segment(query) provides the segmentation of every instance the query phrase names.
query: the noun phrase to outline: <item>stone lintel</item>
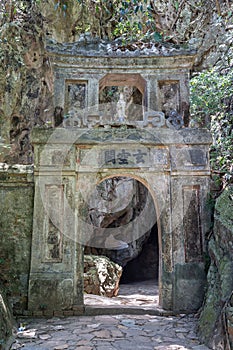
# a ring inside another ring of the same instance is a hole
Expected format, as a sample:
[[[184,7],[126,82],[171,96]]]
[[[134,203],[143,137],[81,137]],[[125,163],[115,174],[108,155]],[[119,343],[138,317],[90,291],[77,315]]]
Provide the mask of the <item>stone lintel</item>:
[[[68,129],[63,128],[51,129],[34,128],[31,137],[33,144],[47,144],[47,146],[55,144],[70,144],[71,147],[74,144],[93,145],[97,145],[102,143],[106,145],[116,143],[126,143],[130,144],[140,143],[146,145],[170,145],[174,144],[179,145],[210,145],[212,142],[211,134],[205,129],[196,129],[184,128],[178,131],[165,128],[151,129],[129,129],[121,127],[117,129],[115,128],[107,129],[102,128],[96,129],[72,128]]]
[[[144,71],[151,70],[166,70],[170,72],[173,70],[181,69],[190,70],[192,67],[195,59],[195,55],[188,55],[190,56],[182,55],[161,57],[157,56],[151,57],[147,57],[143,56],[139,57],[96,57],[74,56],[55,55],[50,53],[54,66],[60,68],[64,68],[66,69],[71,67],[76,68],[80,68],[84,70],[88,67],[95,67],[95,72],[99,70],[111,70],[112,68],[122,70],[126,70],[132,72],[136,72],[140,69]]]
[[[193,169],[189,171],[171,171],[170,176],[171,174],[172,178],[179,178],[181,176],[186,176],[184,177],[190,176],[188,177],[197,176],[205,177],[209,179],[210,174],[211,174],[210,170],[197,170]]]
[[[39,170],[35,170],[34,172],[34,176],[43,176],[50,177],[50,176],[54,178],[55,176],[59,178],[60,180],[60,176],[76,176],[76,171],[74,170],[66,170],[59,168],[56,169],[54,166],[54,168],[44,167],[41,166]],[[57,182],[59,183],[60,181],[58,180]]]

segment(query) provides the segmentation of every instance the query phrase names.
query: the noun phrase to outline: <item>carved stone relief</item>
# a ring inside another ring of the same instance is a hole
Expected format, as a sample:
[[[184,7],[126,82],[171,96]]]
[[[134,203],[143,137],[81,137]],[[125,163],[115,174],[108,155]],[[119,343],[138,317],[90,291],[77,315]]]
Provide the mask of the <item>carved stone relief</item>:
[[[61,233],[49,218],[48,234],[47,235],[47,250],[46,259],[51,260],[49,259],[55,260],[59,259],[60,261],[61,255],[61,250],[60,252],[61,244]]]
[[[44,246],[45,244],[44,255],[44,260],[52,262],[62,262],[62,243],[63,221],[63,186],[55,185],[46,185],[46,204],[45,227],[45,239]]]
[[[99,98],[100,108],[102,112],[104,112],[105,117],[108,121],[119,122],[124,121],[120,119],[123,117],[119,114],[121,107],[124,103],[124,118],[130,122],[143,120],[143,104],[142,106],[143,98],[142,94],[137,87],[133,86],[106,86],[100,91]],[[101,104],[104,105],[104,111],[101,107]],[[106,110],[108,106],[110,110]]]
[[[85,108],[86,106],[87,101],[86,97],[87,91],[87,82],[85,81],[75,81],[69,82],[70,81],[66,82],[66,86],[65,107],[65,112],[67,116],[73,117],[77,115],[77,112]]]
[[[168,115],[169,117],[170,112],[174,110],[177,112],[180,112],[180,90],[179,81],[159,81],[159,92],[160,106],[159,110],[163,111],[167,117]]]

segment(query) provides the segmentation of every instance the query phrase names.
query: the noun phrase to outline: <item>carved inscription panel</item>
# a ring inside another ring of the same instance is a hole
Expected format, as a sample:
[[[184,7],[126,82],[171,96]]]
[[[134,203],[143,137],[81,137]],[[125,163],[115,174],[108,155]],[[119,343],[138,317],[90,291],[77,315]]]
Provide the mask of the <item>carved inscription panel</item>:
[[[82,168],[90,168],[90,163],[92,169],[109,168],[153,168],[151,167],[157,168],[161,170],[161,168],[167,169],[170,165],[169,158],[169,153],[168,149],[164,147],[152,148],[148,147],[144,147],[140,145],[119,145],[110,145],[112,146],[94,147],[90,149],[82,148],[77,147],[77,165],[79,169]]]

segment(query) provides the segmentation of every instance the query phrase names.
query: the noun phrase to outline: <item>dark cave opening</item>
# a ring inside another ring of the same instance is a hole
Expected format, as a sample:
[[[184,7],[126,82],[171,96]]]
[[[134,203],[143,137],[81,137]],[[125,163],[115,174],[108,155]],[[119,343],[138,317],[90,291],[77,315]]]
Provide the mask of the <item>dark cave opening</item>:
[[[153,198],[145,185],[138,180],[128,177],[114,177],[103,181],[97,187],[98,194],[100,194],[101,201],[96,202],[96,208],[89,211],[91,219],[97,229],[93,239],[94,244],[86,245],[84,250],[84,254],[101,255],[108,257],[112,261],[120,265],[123,269],[120,284],[124,284],[149,280],[158,281],[159,269],[159,254],[158,231],[156,219],[156,212]],[[119,247],[111,249],[106,243],[113,232],[108,230],[117,229],[114,233],[113,240]],[[109,211],[109,205],[114,202],[114,212]],[[104,229],[100,235],[98,232],[98,227]],[[129,225],[131,225],[131,231],[128,230]],[[100,202],[104,203],[102,208]],[[133,222],[138,219],[137,224]]]
[[[152,280],[158,281],[159,267],[159,253],[158,234],[157,223],[152,227],[150,235],[147,241],[145,242],[139,255],[129,262],[123,267],[123,271],[120,282],[121,284],[125,284],[134,282],[138,282],[148,280]]]

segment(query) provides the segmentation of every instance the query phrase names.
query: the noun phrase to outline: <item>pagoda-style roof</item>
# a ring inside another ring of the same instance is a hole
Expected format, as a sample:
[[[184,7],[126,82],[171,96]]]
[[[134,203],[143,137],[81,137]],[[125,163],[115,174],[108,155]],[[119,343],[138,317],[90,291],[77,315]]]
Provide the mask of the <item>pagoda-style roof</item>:
[[[102,40],[99,38],[93,38],[88,34],[84,34],[80,36],[78,41],[71,43],[58,43],[52,40],[48,41],[47,46],[47,51],[57,54],[89,56],[96,56],[119,57],[137,57],[142,56],[146,57],[151,56],[178,56],[182,55],[189,56],[195,55],[196,51],[189,47],[184,47],[168,43],[156,42],[135,42],[124,44],[121,39],[117,39],[113,41]]]

